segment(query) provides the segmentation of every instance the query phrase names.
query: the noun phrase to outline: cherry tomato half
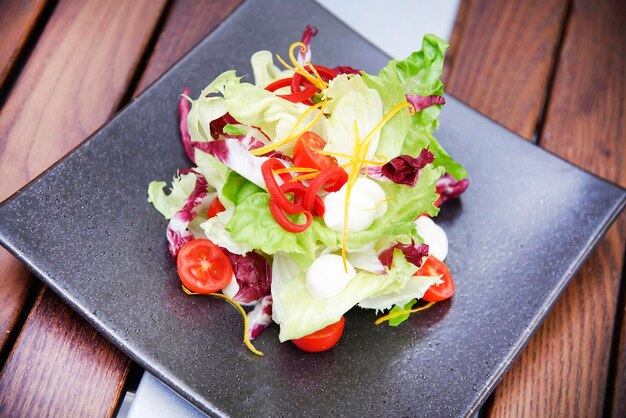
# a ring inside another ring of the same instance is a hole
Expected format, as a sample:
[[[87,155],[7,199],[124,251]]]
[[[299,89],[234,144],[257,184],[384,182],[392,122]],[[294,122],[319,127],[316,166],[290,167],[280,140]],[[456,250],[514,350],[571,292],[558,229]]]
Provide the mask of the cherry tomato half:
[[[294,148],[293,160],[295,165],[299,167],[305,167],[322,170],[338,165],[336,160],[334,157],[320,154],[319,151],[322,151],[326,143],[320,136],[311,131],[307,131],[300,136]]]
[[[444,263],[432,255],[429,256],[421,267],[414,275],[417,276],[433,276],[442,275],[443,284],[433,285],[427,290],[422,299],[429,302],[438,302],[450,298],[454,293],[455,287],[453,279],[449,269]]]
[[[207,239],[199,238],[186,243],[179,252],[177,259],[177,268],[179,276],[184,286],[193,292],[203,294],[213,293],[222,289],[230,283],[233,273],[231,261],[222,251],[219,247]]]
[[[334,346],[339,340],[343,332],[345,323],[345,319],[343,316],[339,321],[311,334],[301,338],[292,340],[295,345],[302,350],[308,352],[319,352],[327,350]]]
[[[216,197],[211,203],[208,208],[208,217],[209,219],[214,217],[219,213],[225,211],[225,209],[218,198]]]

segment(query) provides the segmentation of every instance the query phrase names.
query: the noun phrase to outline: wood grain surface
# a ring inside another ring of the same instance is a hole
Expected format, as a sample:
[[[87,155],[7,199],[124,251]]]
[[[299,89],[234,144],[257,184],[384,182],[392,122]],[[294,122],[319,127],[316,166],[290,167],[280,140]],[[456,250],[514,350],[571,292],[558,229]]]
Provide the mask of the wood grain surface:
[[[565,292],[513,367],[496,390],[489,416],[515,417],[538,416],[564,417],[585,416],[602,416],[605,412],[605,398],[619,285],[622,274],[626,233],[626,217],[622,214],[621,219],[611,229]],[[574,0],[561,51],[539,144],[566,159],[605,178],[626,186],[625,152],[626,120],[625,102],[626,92],[626,46],[626,3],[620,0],[593,2]],[[626,404],[626,395],[622,392],[616,402]]]
[[[0,113],[0,201],[40,173],[77,145],[112,115],[126,91],[165,5],[165,0],[150,0],[101,2],[96,0],[61,0],[56,7]],[[43,294],[44,315],[31,315],[23,327],[33,337],[19,338],[12,351],[2,377],[4,387],[13,389],[3,393],[3,407],[12,413],[19,411],[25,397],[32,396],[34,401],[47,399],[47,408],[60,408],[69,416],[79,416],[87,401],[97,410],[107,410],[116,404],[111,397],[100,397],[101,388],[120,385],[128,370],[128,360],[106,360],[120,357],[119,352],[106,342],[86,323],[69,314],[63,304],[51,301],[50,291]],[[15,259],[2,253],[0,270],[3,274],[0,300],[8,302],[0,310],[0,324],[15,324],[15,317],[22,309],[30,275]],[[73,360],[80,363],[83,375],[94,377],[83,381],[73,380]],[[48,383],[55,380],[71,382],[77,387],[60,384],[43,385],[27,377],[34,376]],[[41,348],[55,352],[54,356],[28,356]],[[22,385],[11,382],[23,380],[31,383]],[[25,366],[30,376],[21,375]],[[65,328],[67,332],[59,333],[53,330]],[[74,392],[86,395],[81,400]],[[103,400],[106,405],[96,405]]]
[[[43,289],[17,342],[18,350],[14,350],[0,374],[0,417],[108,417],[112,415],[123,387],[130,360],[112,346],[109,342],[59,299],[48,289]]]
[[[616,354],[616,358],[614,375],[615,379],[613,383],[613,392],[611,395],[611,416],[615,418],[622,418],[626,417],[626,304],[623,304],[621,310],[618,314],[616,319],[621,325],[617,343],[618,350]],[[622,291],[620,296],[623,303],[626,296],[626,284],[622,281]]]
[[[30,274],[24,265],[16,261],[4,248],[0,248],[0,354],[4,351],[6,342],[10,341],[11,335],[14,331],[22,309],[25,304],[32,286],[32,279]]]
[[[567,24],[567,0],[517,2],[464,0],[454,33],[447,70],[447,91],[530,140],[540,126],[540,145],[604,177],[626,184],[624,171],[625,101],[624,1],[612,0],[597,4],[574,0]],[[111,1],[60,0],[0,114],[0,202],[82,141],[110,117],[124,97],[129,97],[128,88],[167,0]],[[493,395],[487,416],[598,416],[610,410],[603,409],[619,281],[623,265],[626,218],[623,214],[569,287]],[[46,289],[40,295],[0,375],[0,416],[110,416],[116,408],[130,361]],[[200,1],[174,0],[152,54],[133,94],[140,92],[239,5],[239,0]],[[0,249],[0,352],[28,293],[29,273],[11,257]],[[624,376],[617,371],[616,397],[610,400],[615,416],[624,416]],[[558,49],[565,23],[564,46]],[[557,71],[551,84],[554,63]],[[6,29],[0,26],[0,40]],[[620,370],[626,370],[623,356]],[[0,70],[3,63],[0,44]]]
[[[7,77],[17,59],[34,27],[37,20],[41,14],[48,0],[0,0],[0,89],[3,87]]]
[[[166,21],[160,34],[154,49],[145,68],[133,96],[139,94],[189,51],[194,46],[216,27],[220,23],[240,4],[242,0],[218,0],[208,1],[186,0],[176,0],[172,5]]]
[[[452,38],[456,44],[451,46],[452,70],[448,74],[446,91],[493,119],[528,139],[532,139],[545,99],[545,93],[555,54],[558,47],[566,10],[566,0],[530,0],[526,1],[464,0],[465,5],[461,8],[463,21],[458,20]]]

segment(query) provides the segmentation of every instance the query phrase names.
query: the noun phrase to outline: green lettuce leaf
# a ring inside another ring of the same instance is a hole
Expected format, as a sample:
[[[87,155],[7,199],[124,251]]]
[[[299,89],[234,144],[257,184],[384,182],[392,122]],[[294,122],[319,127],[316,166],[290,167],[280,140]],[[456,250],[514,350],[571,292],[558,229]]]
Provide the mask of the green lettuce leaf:
[[[269,209],[269,194],[265,192],[251,194],[239,201],[235,207],[231,220],[226,225],[226,229],[231,235],[232,239],[241,244],[246,245],[270,255],[282,252],[291,254],[301,267],[308,267],[315,259],[317,250],[322,246],[327,247],[336,247],[338,242],[337,234],[326,227],[319,218],[313,220],[311,226],[302,233],[292,233],[285,230],[275,221]],[[299,214],[293,217],[294,222],[299,223],[304,221],[304,215]]]
[[[230,124],[226,124],[223,129],[223,132],[229,135],[239,136],[240,135],[245,135],[247,132],[247,130],[239,126]]]
[[[184,206],[184,201],[193,191],[196,181],[196,176],[190,173],[180,176],[175,176],[172,182],[169,195],[163,190],[168,183],[161,181],[154,181],[149,184],[148,191],[148,202],[152,203],[155,208],[167,219],[169,219]]]
[[[199,142],[212,140],[210,133],[210,122],[222,116],[227,112],[225,102],[223,98],[218,96],[208,96],[211,94],[217,93],[223,89],[226,83],[232,80],[238,80],[235,71],[230,70],[221,74],[203,90],[197,100],[191,100],[191,108],[187,118],[188,130],[193,141]]]
[[[235,241],[230,233],[226,228],[226,226],[232,218],[235,207],[231,207],[219,213],[215,216],[202,222],[199,226],[204,231],[204,236],[215,244],[226,249],[232,253],[243,255],[254,249],[251,246]]]
[[[256,87],[264,88],[271,83],[282,78],[291,77],[294,73],[290,70],[282,70],[274,64],[272,52],[265,50],[261,50],[253,54],[251,58],[251,63]]]
[[[442,72],[445,53],[449,45],[435,35],[427,34],[423,40],[421,49],[403,60],[391,60],[376,77],[362,72],[363,79],[368,86],[377,90],[383,102],[385,113],[399,103],[406,101],[405,94],[415,94],[423,96],[443,95],[443,84],[440,79]],[[382,155],[389,159],[402,154],[407,154],[416,157],[424,148],[428,148],[435,156],[434,166],[443,168],[458,180],[467,177],[467,171],[450,156],[434,137],[433,132],[438,126],[438,119],[442,105],[433,105],[410,116],[405,112],[399,112],[381,130],[381,138],[376,154]]]
[[[357,76],[351,77],[343,73],[330,81],[329,86],[323,93],[329,99],[325,112],[331,112],[327,122],[327,131],[325,151],[341,153],[350,155],[354,154],[355,132],[355,120],[358,126],[360,139],[362,139],[379,123],[383,116],[383,107],[380,96],[376,90],[367,86],[362,77]],[[375,154],[380,138],[380,131],[376,131],[373,135],[366,156],[370,160]],[[337,157],[340,164],[347,162],[345,158]]]
[[[367,86],[376,90],[381,98],[383,105],[383,114],[387,114],[393,107],[401,103],[406,102],[405,93],[400,77],[396,68],[397,60],[392,60],[375,76],[366,73],[362,73],[363,80]],[[403,143],[409,129],[410,123],[410,117],[405,109],[399,112],[383,126],[380,135],[380,140],[375,154],[390,159],[400,155]]]
[[[198,149],[195,149],[195,160],[197,167],[193,168],[205,177],[209,185],[216,190],[222,204],[226,207],[233,205],[229,202],[224,200],[222,190],[232,170],[231,170],[213,156]]]
[[[417,267],[406,261],[401,251],[395,250],[392,267],[384,275],[362,271],[358,272],[343,291],[330,299],[316,299],[312,297],[306,288],[305,271],[299,268],[297,264],[288,254],[279,253],[274,256],[272,275],[273,316],[274,321],[280,324],[280,342],[300,338],[338,321],[342,315],[353,307],[361,300],[392,292],[399,293],[408,286]]]
[[[417,303],[417,299],[413,299],[403,306],[401,305],[395,305],[389,312],[392,313],[404,311],[409,310]],[[390,326],[398,326],[409,318],[409,313],[404,313],[406,314],[399,315],[390,319],[388,322]]]
[[[243,124],[259,128],[274,142],[283,140],[291,133],[296,123],[308,107],[304,105],[297,104],[278,97],[273,93],[249,83],[243,83],[236,77],[231,77],[217,87],[223,95],[227,111],[238,121]],[[322,117],[311,130],[319,134],[326,138],[325,129],[326,119]],[[297,129],[304,128],[320,111],[315,109],[306,116]],[[279,148],[280,151],[290,153],[294,145],[293,140],[291,142]]]
[[[254,193],[263,192],[261,188],[234,171],[231,171],[222,189],[222,195],[227,199],[235,204],[237,204],[244,199]]]
[[[436,157],[432,164],[437,167],[442,167],[456,179],[460,180],[469,176],[464,167],[453,159],[439,143],[431,132],[435,129],[430,125],[421,125],[418,120],[416,114],[411,119],[411,124],[409,132],[403,145],[401,153],[414,156],[419,155],[422,149],[427,148]],[[441,105],[436,105],[417,113],[427,112],[430,109]]]

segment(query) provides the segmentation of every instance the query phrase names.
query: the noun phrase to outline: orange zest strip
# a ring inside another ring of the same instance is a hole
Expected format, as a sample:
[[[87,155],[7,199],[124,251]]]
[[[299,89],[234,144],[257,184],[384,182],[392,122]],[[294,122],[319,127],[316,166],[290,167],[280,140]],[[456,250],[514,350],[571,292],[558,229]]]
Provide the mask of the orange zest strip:
[[[306,63],[306,64],[312,71],[316,77],[316,78],[320,80],[321,83],[325,83],[323,84],[327,86],[329,85],[325,82],[324,81],[314,66],[309,62]]]
[[[349,206],[352,189],[358,177],[362,163],[360,158],[362,144],[360,140],[360,136],[357,121],[354,120],[355,141],[354,144],[354,154],[357,158],[352,157],[350,162],[351,164],[351,168],[346,186],[346,191],[344,207],[344,220],[342,238],[342,259],[345,273],[348,273],[347,260],[347,233],[349,213]]]
[[[310,107],[305,111],[302,114],[296,122],[289,135],[282,140],[257,149],[250,151],[251,154],[257,156],[265,154],[274,150],[300,137],[305,132],[312,128],[321,118],[327,102],[323,101]],[[299,131],[295,133],[294,132],[308,114],[318,108],[320,109],[319,113],[313,118],[313,120]]]
[[[318,172],[319,170],[313,168],[305,167],[290,167],[281,169],[275,170],[273,170],[273,173],[277,175],[279,174],[296,172],[297,173],[307,173]]]
[[[378,209],[383,203],[393,201],[393,198],[385,198],[387,199],[380,200],[374,207],[369,209],[364,209],[367,211],[374,211]]]
[[[403,102],[393,107],[378,123],[366,136],[363,140],[363,144],[364,143],[368,145],[372,138],[375,132],[379,130],[397,113],[404,108],[408,107],[412,108],[413,106],[407,102]]]
[[[341,153],[328,151],[322,151],[317,151],[318,154],[336,157],[346,158],[349,159],[353,159],[353,156],[348,154]],[[370,165],[380,166],[385,165],[387,161],[382,157],[383,161],[366,160],[362,160],[362,163]],[[344,168],[351,165],[351,163],[346,163],[340,166],[340,167]]]
[[[231,298],[223,294],[219,293],[211,293],[206,295],[220,298],[226,300],[238,310],[241,315],[243,320],[244,332],[244,338],[243,340],[248,349],[256,355],[263,356],[263,353],[255,348],[248,338],[249,327],[248,318],[246,313],[239,303],[235,301]],[[191,291],[182,284],[182,289],[186,295],[201,295]]]
[[[317,171],[316,172],[308,174],[306,174],[294,177],[289,181],[291,182],[295,182],[299,181],[312,179],[318,176],[320,173],[321,172]]]
[[[409,310],[398,311],[393,313],[390,313],[379,318],[375,321],[375,325],[379,325],[384,322],[399,316],[406,314],[410,314],[414,313],[428,309],[433,306],[436,302],[431,302],[421,307]]]

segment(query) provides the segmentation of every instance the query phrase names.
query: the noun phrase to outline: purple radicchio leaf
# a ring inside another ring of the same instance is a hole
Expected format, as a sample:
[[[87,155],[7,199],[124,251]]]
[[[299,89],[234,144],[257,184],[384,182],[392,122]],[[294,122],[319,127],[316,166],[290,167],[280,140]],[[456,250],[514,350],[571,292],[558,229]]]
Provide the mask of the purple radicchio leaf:
[[[238,302],[246,304],[254,303],[263,297],[270,294],[271,280],[271,270],[265,258],[262,256],[252,251],[244,255],[235,254],[224,250],[230,258],[233,268],[233,272],[239,288],[238,292],[234,295],[233,299]]]
[[[194,239],[194,235],[187,230],[189,223],[194,219],[197,214],[194,210],[202,201],[208,192],[208,183],[205,177],[201,174],[193,170],[184,170],[179,173],[179,175],[190,173],[196,174],[196,182],[193,191],[185,200],[184,205],[170,220],[168,225],[166,234],[169,250],[173,258],[176,258],[179,251],[186,243]]]
[[[359,75],[361,74],[361,70],[348,66],[338,66],[331,69],[338,74],[354,74]]]
[[[303,32],[301,42],[305,45],[306,49],[304,52],[302,48],[299,48],[299,51],[297,59],[298,63],[303,66],[307,63],[311,61],[311,48],[310,46],[312,38],[316,36],[319,30],[314,26],[308,24],[305,28]]]
[[[188,128],[187,121],[187,117],[191,109],[191,105],[185,96],[189,97],[190,91],[189,87],[185,87],[179,99],[178,107],[179,115],[179,124],[181,135],[182,142],[184,146],[185,151],[188,157],[191,161],[195,163],[195,159],[193,147],[191,145],[191,137]]]
[[[252,340],[260,335],[268,325],[272,323],[272,295],[267,295],[258,303],[252,311],[248,313],[248,319],[250,324],[248,338]]]
[[[228,113],[210,122],[210,128],[211,136],[215,139],[219,139],[220,136],[224,135],[224,127],[229,124],[234,125],[240,124],[237,120]],[[265,143],[252,135],[227,135],[228,138],[234,138],[239,139],[247,150],[253,150],[265,146]],[[292,162],[292,158],[284,153],[274,150],[262,155],[269,158],[278,158],[287,161]],[[269,143],[270,139],[264,132],[257,128],[252,128],[252,133],[257,132],[260,136],[264,136]]]
[[[445,104],[445,98],[442,96],[433,95],[429,96],[425,96],[406,94],[405,96],[407,101],[412,105],[412,109],[409,110],[412,112],[417,112],[436,104]]]
[[[414,187],[418,179],[420,171],[428,164],[434,161],[434,155],[427,149],[422,149],[418,157],[414,158],[409,155],[401,155],[392,159],[382,166],[381,174],[394,182],[399,184],[403,184]]]
[[[361,170],[361,174],[374,178],[380,181],[389,181],[389,179],[383,175],[382,170],[382,166],[366,165]]]
[[[225,126],[229,124],[240,124],[237,120],[228,113],[227,113],[222,116],[210,122],[210,131],[211,135],[214,139],[218,139],[220,135],[222,135],[225,133],[223,131]]]
[[[423,258],[428,256],[429,252],[429,246],[426,244],[416,244],[412,238],[411,244],[405,244],[397,243],[382,251],[379,255],[379,259],[384,266],[391,268],[393,257],[393,252],[396,248],[402,251],[407,261],[418,267],[421,267]]]
[[[442,204],[448,200],[460,197],[461,194],[468,188],[469,184],[469,178],[462,179],[457,181],[453,176],[448,173],[446,173],[438,179],[436,186],[436,192],[440,195],[439,204]]]
[[[242,143],[242,141],[236,138],[224,138],[226,139],[203,142],[191,142],[194,147],[213,156],[219,161],[248,180],[254,183],[260,187],[265,188],[265,184],[262,176],[261,169],[262,164],[267,160],[267,157],[260,157],[254,156],[248,151],[249,143]]]

